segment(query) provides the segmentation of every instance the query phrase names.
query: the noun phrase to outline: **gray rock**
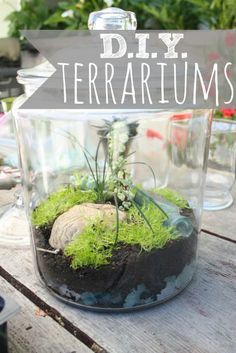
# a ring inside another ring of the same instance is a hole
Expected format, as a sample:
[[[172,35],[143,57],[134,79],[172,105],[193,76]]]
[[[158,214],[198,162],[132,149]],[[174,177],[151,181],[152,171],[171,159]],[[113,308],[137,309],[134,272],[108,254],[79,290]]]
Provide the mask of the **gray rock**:
[[[103,204],[83,203],[84,204],[74,206],[68,211],[59,216],[54,223],[52,229],[49,241],[49,244],[54,248],[63,250],[67,244],[71,242],[91,221],[91,219],[95,219],[99,218],[104,219],[113,225],[116,219],[116,207],[112,205],[107,204]],[[126,216],[125,212],[119,211],[119,219],[124,220]]]

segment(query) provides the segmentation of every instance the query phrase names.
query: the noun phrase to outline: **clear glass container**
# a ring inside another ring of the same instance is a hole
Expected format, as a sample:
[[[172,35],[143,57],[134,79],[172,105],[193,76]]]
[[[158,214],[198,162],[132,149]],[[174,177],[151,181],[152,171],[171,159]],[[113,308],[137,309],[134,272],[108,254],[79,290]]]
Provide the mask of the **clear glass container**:
[[[183,290],[192,279],[196,263],[197,241],[201,217],[203,195],[210,131],[211,115],[209,110],[168,111],[120,110],[86,110],[24,110],[18,108],[26,98],[35,88],[40,80],[44,80],[49,74],[42,67],[29,74],[25,71],[19,73],[19,79],[26,87],[26,95],[19,98],[13,109],[18,131],[22,162],[25,199],[31,231],[37,270],[41,279],[52,293],[64,301],[82,308],[110,311],[126,311],[155,305],[171,298]],[[184,124],[184,137],[174,130],[173,122]],[[180,163],[176,163],[176,154],[175,150],[178,145],[183,156]]]
[[[235,182],[236,162],[236,122],[228,119],[214,120],[212,126],[212,133],[210,143],[207,174],[204,198],[204,209],[209,210],[219,210],[224,209],[232,205],[233,201],[233,197],[231,194],[231,190]]]
[[[0,190],[8,190],[12,189],[11,195],[12,197],[4,203],[2,199],[0,210],[0,227],[1,231],[0,236],[0,247],[9,247],[22,248],[29,247],[30,243],[30,238],[27,219],[25,213],[20,185],[21,179],[19,164],[19,159],[14,126],[14,120],[10,110],[10,103],[12,104],[13,98],[4,100],[6,111],[0,122]]]

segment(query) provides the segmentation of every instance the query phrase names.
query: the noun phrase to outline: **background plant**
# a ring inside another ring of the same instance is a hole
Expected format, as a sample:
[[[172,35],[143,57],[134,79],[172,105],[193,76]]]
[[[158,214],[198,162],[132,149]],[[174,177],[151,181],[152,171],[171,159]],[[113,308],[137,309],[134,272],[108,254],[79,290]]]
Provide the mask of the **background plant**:
[[[70,1],[59,1],[58,4],[53,13],[44,23],[49,29],[69,29],[73,30],[78,29],[88,29],[88,18],[89,14],[93,11],[97,11],[107,7],[106,1],[102,0],[94,0],[90,1],[80,0],[74,0]]]
[[[7,18],[10,23],[9,32],[9,36],[20,37],[20,29],[87,29],[87,24],[89,13],[106,8],[108,5],[118,7],[135,12],[137,16],[138,24],[138,29],[175,29],[179,30],[204,28],[215,29],[231,29],[236,28],[236,11],[235,0],[151,0],[147,2],[143,0],[94,0],[88,1],[82,0],[60,1],[52,7],[48,5],[49,1],[43,0],[20,0],[20,6],[21,10],[12,12]]]
[[[6,19],[9,21],[9,36],[21,38],[20,30],[27,29],[47,29],[45,22],[51,15],[53,13],[53,9],[50,9],[45,0],[20,0],[20,6],[21,10],[17,11],[16,10],[9,14]]]
[[[235,0],[188,0],[188,3],[193,5],[196,10],[196,13],[199,19],[200,23],[204,24],[207,28],[212,29],[231,29],[236,28],[236,5]]]
[[[236,109],[227,109],[223,108],[219,110],[217,110],[215,111],[214,116],[215,119],[219,119],[232,120],[236,121]]]
[[[139,29],[197,29],[199,22],[198,12],[195,6],[191,4],[186,0],[153,0],[149,1],[137,0],[114,0],[113,4],[118,7],[135,12],[137,17]]]

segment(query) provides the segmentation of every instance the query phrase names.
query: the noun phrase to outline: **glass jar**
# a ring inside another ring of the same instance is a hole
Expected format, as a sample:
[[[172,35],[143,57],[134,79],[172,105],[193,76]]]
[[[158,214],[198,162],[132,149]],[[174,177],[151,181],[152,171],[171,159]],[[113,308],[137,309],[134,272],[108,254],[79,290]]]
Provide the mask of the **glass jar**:
[[[212,128],[212,133],[210,141],[208,164],[206,183],[204,198],[204,209],[209,210],[219,210],[224,209],[232,205],[233,201],[233,198],[231,194],[231,190],[235,182],[236,162],[236,122],[228,119],[219,119],[213,121]]]
[[[26,95],[21,97],[15,104],[13,109],[18,131],[22,163],[23,182],[25,190],[25,200],[30,224],[37,269],[40,277],[52,294],[67,302],[86,309],[113,311],[126,311],[155,305],[173,297],[185,288],[192,278],[196,264],[197,242],[201,213],[210,128],[210,110],[171,111],[157,110],[106,110],[102,111],[68,110],[26,110],[17,108],[35,88],[40,80],[47,79],[48,71],[42,67],[32,72],[23,71],[19,72],[19,79],[26,87]],[[177,143],[173,136],[173,122],[178,115],[189,115],[185,128],[184,143],[182,137],[178,139],[183,155],[188,156],[176,164],[174,149]],[[189,146],[197,146],[192,149],[189,155]]]

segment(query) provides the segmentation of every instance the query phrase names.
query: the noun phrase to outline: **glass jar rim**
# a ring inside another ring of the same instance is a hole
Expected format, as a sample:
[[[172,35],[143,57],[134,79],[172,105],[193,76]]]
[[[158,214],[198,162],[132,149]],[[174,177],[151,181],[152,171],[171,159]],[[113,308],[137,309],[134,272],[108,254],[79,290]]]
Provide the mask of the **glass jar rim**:
[[[214,118],[212,122],[212,133],[218,133],[216,134],[225,133],[236,133],[236,122],[235,120],[225,119],[226,118],[219,119],[221,118],[217,119]]]
[[[56,70],[51,63],[46,60],[40,64],[31,68],[27,68],[18,70],[17,73],[17,81],[21,84],[26,85],[28,84],[33,86],[38,87],[48,78],[56,71]]]

